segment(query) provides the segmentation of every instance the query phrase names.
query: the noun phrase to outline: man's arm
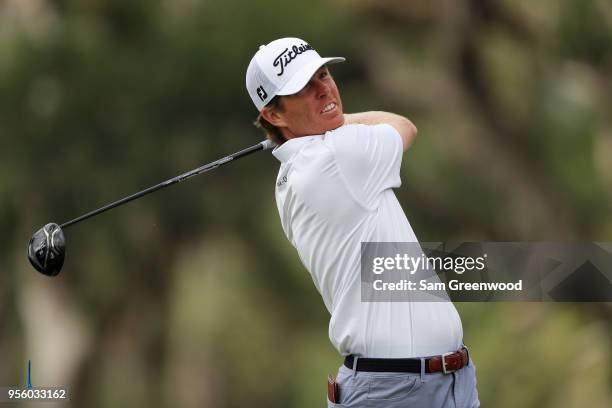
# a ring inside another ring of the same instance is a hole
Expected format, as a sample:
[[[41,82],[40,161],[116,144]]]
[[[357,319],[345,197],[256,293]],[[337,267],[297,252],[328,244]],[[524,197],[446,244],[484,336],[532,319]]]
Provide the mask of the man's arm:
[[[417,129],[413,123],[405,117],[392,113],[380,111],[368,111],[370,112],[365,112],[350,114],[344,114],[345,124],[363,124],[368,125],[387,124],[395,128],[402,138],[404,152],[408,149],[413,142],[417,134]]]

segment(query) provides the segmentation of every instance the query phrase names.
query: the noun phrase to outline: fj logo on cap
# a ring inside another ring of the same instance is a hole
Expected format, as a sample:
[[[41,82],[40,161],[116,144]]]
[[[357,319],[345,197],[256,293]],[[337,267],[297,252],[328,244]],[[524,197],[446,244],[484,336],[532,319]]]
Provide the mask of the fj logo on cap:
[[[280,70],[277,74],[277,76],[281,76],[284,72],[284,68],[294,59],[301,54],[305,52],[314,49],[308,44],[304,43],[301,45],[294,45],[291,49],[287,48],[276,57],[273,62],[273,66],[276,67],[280,66]]]
[[[263,87],[264,86],[259,86],[256,90],[257,94],[262,101],[265,101],[268,95]]]

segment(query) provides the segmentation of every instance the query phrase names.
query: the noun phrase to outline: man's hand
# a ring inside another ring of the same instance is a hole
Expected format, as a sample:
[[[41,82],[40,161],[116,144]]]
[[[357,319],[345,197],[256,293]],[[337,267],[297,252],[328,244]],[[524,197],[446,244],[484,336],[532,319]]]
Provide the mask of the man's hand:
[[[370,125],[387,124],[395,128],[402,138],[404,151],[408,149],[413,142],[417,134],[417,129],[413,123],[408,119],[402,116],[387,112],[379,111],[368,111],[370,112],[365,112],[350,114],[344,114],[344,124],[361,124]]]

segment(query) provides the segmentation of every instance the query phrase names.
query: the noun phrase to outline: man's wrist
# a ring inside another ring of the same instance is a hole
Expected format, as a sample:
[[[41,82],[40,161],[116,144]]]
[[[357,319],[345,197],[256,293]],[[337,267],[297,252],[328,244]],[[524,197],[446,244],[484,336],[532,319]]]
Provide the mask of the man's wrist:
[[[391,114],[385,112],[373,111],[362,112],[349,114],[344,114],[345,124],[354,124],[375,125],[383,123],[386,123],[386,119],[388,119]]]
[[[380,119],[383,119],[374,111],[367,111],[365,112],[361,112],[348,114],[344,114],[345,121],[345,125],[348,124],[356,124],[373,125],[383,123]]]
[[[344,125],[359,123],[356,119],[357,114],[346,114],[345,112],[344,117]]]

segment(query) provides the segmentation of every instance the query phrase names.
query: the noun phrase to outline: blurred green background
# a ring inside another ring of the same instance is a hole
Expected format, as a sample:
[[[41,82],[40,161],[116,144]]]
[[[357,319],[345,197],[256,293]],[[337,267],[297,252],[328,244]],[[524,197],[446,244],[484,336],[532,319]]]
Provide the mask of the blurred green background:
[[[0,386],[25,385],[27,361],[32,360],[34,386],[68,385],[72,407],[325,407],[325,377],[342,362],[327,338],[328,315],[314,285],[282,232],[273,195],[278,161],[267,153],[260,153],[75,226],[67,231],[67,260],[62,274],[52,280],[35,272],[26,259],[26,245],[32,233],[48,221],[61,222],[263,139],[251,123],[257,114],[244,88],[244,70],[259,45],[284,36],[303,37],[324,55],[348,57],[346,63],[332,67],[347,111],[386,110],[406,115],[419,127],[419,137],[402,162],[403,185],[396,193],[420,240],[561,241],[612,241],[612,3],[607,0],[400,1],[396,0],[261,1],[133,0],[0,0]],[[469,303],[457,305],[477,368],[480,399],[484,407],[612,407],[612,304]]]

